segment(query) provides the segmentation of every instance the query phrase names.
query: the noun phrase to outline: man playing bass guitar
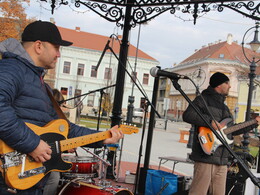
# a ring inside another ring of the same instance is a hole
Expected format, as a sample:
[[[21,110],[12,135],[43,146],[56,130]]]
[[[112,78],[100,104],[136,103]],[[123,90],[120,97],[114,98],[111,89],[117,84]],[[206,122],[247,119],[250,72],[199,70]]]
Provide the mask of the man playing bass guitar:
[[[215,148],[205,148],[206,144],[215,138],[208,136],[210,133],[203,135],[200,127],[207,127],[207,125],[196,112],[190,104],[183,114],[183,120],[195,126],[192,149],[190,157],[194,162],[194,167],[193,180],[190,188],[189,195],[224,195],[225,193],[227,172],[227,167],[229,152],[224,146],[219,146]],[[202,94],[196,97],[193,102],[196,107],[197,107],[203,116],[214,129],[218,130],[224,127],[221,121],[228,118],[231,119],[227,125],[228,127],[234,124],[232,115],[225,103],[225,99],[228,94],[231,87],[229,79],[224,73],[216,72],[211,76],[208,88],[202,91]],[[246,127],[235,131],[226,136],[231,140],[233,135],[237,135],[249,131],[257,126],[260,120],[258,116],[255,121],[254,121]]]

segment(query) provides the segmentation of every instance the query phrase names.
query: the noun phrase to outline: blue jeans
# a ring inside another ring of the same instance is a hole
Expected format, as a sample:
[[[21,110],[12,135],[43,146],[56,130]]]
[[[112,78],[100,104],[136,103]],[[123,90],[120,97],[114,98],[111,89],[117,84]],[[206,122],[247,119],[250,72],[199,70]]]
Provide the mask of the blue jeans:
[[[14,195],[42,195],[42,189],[40,188],[33,187],[31,188],[30,188],[26,190],[17,190],[17,193]],[[7,191],[8,187],[5,183],[3,178],[1,174],[0,172],[0,195],[13,195],[15,194]]]

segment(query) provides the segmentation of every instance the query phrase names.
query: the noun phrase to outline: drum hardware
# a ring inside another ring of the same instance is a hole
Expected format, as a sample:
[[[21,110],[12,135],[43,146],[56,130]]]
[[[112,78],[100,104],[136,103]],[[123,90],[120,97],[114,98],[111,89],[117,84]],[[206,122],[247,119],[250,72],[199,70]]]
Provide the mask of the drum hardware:
[[[109,161],[103,159],[104,157],[103,155],[103,158],[100,157],[96,154],[87,149],[82,147],[82,149],[91,154],[97,158],[102,162],[100,174],[99,179],[105,179],[106,174],[107,170],[107,167],[112,165],[108,162]]]
[[[89,194],[98,195],[111,195],[118,194],[134,195],[129,190],[121,187],[122,186],[117,186],[113,187],[110,181],[107,181],[104,177],[106,174],[107,167],[112,165],[108,162],[97,155],[86,149],[82,148],[87,152],[93,155],[93,157],[68,155],[63,157],[64,161],[69,161],[73,163],[72,169],[68,172],[62,174],[63,177],[60,180],[60,189],[58,195],[72,195],[76,194],[81,195]],[[105,170],[100,173],[99,181],[94,180],[96,174],[92,171],[97,171],[97,169],[92,169],[99,161],[101,162],[100,166]]]
[[[101,158],[96,154],[90,151],[89,150],[82,147],[82,149],[91,154],[97,158],[101,161],[108,166],[111,166],[111,164],[107,161]]]
[[[62,195],[62,194],[70,184],[77,181],[77,180],[81,180],[81,178],[76,178],[69,181],[69,182],[64,185],[58,194],[58,195]]]

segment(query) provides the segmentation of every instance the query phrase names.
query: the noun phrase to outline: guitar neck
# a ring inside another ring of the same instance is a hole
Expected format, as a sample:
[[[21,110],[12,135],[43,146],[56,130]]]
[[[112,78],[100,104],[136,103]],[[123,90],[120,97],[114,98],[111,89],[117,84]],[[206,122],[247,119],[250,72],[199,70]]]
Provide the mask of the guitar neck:
[[[103,131],[105,132],[101,132],[87,135],[78,137],[65,140],[61,140],[60,142],[60,146],[61,152],[67,151],[67,150],[75,148],[86,145],[103,140],[107,139],[108,138],[112,137],[111,133],[108,131]]]
[[[254,120],[247,121],[240,124],[235,125],[231,127],[225,129],[222,131],[226,134],[229,134],[241,129],[242,129],[249,126],[257,123],[257,120],[253,119]]]

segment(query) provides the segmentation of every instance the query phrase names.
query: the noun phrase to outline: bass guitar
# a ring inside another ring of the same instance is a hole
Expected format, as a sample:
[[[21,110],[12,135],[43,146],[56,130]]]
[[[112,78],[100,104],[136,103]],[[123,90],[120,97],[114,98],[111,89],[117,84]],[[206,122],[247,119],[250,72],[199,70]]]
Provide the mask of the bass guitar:
[[[43,127],[28,123],[25,124],[38,135],[46,142],[49,144],[52,150],[51,159],[43,163],[34,161],[32,157],[26,154],[21,153],[13,149],[0,140],[0,170],[7,185],[15,189],[24,190],[29,188],[33,186],[37,183],[47,174],[52,171],[65,172],[69,170],[72,166],[72,162],[63,161],[61,156],[62,152],[75,148],[110,138],[112,134],[108,131],[100,132],[79,137],[67,139],[69,129],[69,125],[66,120],[62,119],[58,119],[52,121]],[[120,125],[119,129],[125,134],[138,133],[139,129],[135,127],[127,125]]]
[[[218,147],[223,144],[216,138],[216,137],[214,133],[209,128],[205,127],[199,127],[198,130],[199,131],[198,138],[201,146],[203,150],[206,154],[210,155],[215,152]],[[254,124],[257,124],[257,120],[254,119],[252,120],[241,123],[227,128],[226,125],[233,119],[227,118],[220,122],[222,129],[221,127],[220,131],[216,130],[217,134],[218,132],[228,144],[230,144],[234,141],[227,138],[227,134],[234,132],[246,127],[250,126]]]

